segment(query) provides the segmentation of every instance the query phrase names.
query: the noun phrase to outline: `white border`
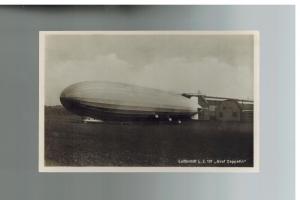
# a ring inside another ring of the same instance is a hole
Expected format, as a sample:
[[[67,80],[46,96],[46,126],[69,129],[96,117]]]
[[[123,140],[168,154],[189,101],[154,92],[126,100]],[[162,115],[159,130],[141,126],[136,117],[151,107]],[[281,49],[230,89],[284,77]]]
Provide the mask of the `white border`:
[[[295,195],[296,199],[300,199],[300,176],[299,172],[300,166],[300,161],[299,157],[300,153],[300,146],[299,148],[300,143],[300,139],[299,135],[300,131],[300,122],[299,118],[300,114],[300,108],[299,104],[300,100],[300,91],[299,93],[300,85],[300,70],[296,67],[299,65],[300,47],[299,39],[297,39],[297,34],[298,36],[300,32],[299,29],[299,23],[297,26],[296,22],[300,20],[300,16],[299,11],[300,13],[299,4],[299,0],[297,6],[295,6],[295,45],[295,74],[295,110],[295,132],[295,141],[294,145],[295,157],[294,156],[295,162],[295,181],[295,185],[293,189],[295,190]]]
[[[236,173],[245,172],[259,172],[259,45],[259,31],[40,31],[39,34],[39,172],[232,172]],[[45,73],[45,36],[50,34],[53,35],[96,35],[104,34],[109,35],[114,34],[141,35],[152,35],[156,34],[163,35],[177,35],[175,34],[201,35],[253,35],[254,39],[254,91],[254,163],[254,167],[51,167],[45,166],[44,159],[44,99],[45,93],[44,89]]]

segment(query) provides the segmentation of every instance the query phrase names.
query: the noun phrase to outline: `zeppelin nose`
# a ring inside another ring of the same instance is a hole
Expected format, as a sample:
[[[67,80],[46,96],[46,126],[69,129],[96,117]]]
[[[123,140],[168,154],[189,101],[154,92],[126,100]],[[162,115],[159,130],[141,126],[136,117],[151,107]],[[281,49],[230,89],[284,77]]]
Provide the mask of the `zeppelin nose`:
[[[69,88],[64,89],[60,95],[60,100],[63,105],[64,105],[65,99],[66,101],[69,96],[68,94],[67,96],[67,90]]]
[[[71,104],[72,101],[71,98],[69,98],[63,95],[60,96],[60,101],[62,105],[66,108],[67,108],[67,109],[72,107]]]
[[[74,98],[72,96],[72,92],[71,88],[67,87],[69,88],[67,88],[64,90],[62,92],[60,96],[60,101],[63,106],[67,109],[69,110],[73,108],[71,107],[74,107],[74,102],[75,104]]]
[[[60,99],[65,99],[74,98],[72,99],[79,97],[78,93],[79,94],[80,94],[82,90],[81,87],[78,87],[78,84],[74,84],[72,85],[71,85],[67,87],[62,91],[60,95]]]
[[[70,88],[68,88],[70,87],[66,88],[61,92],[60,97],[61,98],[66,98],[70,97]]]

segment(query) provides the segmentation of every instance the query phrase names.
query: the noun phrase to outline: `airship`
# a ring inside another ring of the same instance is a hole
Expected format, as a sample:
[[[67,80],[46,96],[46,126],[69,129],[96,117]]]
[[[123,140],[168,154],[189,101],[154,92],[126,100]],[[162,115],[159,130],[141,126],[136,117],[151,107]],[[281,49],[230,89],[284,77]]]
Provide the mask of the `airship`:
[[[180,123],[184,120],[193,119],[197,114],[201,106],[196,102],[179,94],[163,90],[127,84],[122,83],[98,81],[89,81],[87,82],[81,82],[73,84],[64,89],[61,94],[60,97],[61,104],[69,111],[83,117],[104,121],[151,121],[155,120],[162,121],[175,121]]]

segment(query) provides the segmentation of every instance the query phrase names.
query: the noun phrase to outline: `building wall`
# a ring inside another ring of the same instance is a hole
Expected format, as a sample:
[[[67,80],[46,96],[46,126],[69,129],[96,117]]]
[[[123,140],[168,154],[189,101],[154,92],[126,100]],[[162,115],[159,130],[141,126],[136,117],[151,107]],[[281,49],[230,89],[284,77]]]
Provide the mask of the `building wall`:
[[[253,103],[245,102],[232,99],[220,99],[209,97],[211,98],[205,98],[207,97],[201,95],[199,96],[198,97],[198,103],[202,108],[198,110],[199,121],[200,120],[210,120],[229,121],[233,121],[252,122],[253,120]]]
[[[252,110],[248,110],[246,111],[242,111],[241,114],[241,121],[246,122],[253,122],[253,110],[251,111]]]
[[[237,101],[233,100],[223,100],[216,109],[216,119],[220,121],[240,121],[241,119],[241,109]]]
[[[201,107],[203,108],[201,109],[199,109],[198,112],[199,120],[209,120],[210,118],[210,114],[208,108]]]

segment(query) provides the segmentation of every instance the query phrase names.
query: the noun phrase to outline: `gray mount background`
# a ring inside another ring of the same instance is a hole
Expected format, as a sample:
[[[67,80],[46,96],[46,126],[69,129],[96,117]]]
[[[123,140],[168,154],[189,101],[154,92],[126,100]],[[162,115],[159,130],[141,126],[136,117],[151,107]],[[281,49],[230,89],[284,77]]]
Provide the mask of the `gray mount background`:
[[[0,11],[0,153],[0,199],[47,200],[80,200],[84,199],[131,200],[146,200],[167,199],[180,200],[184,199],[233,200],[283,200],[292,200],[294,196],[294,88],[294,45],[295,38],[294,31],[294,6],[288,6],[129,6],[125,7],[115,6],[90,6],[86,7],[74,6],[53,6],[47,7],[33,6],[1,6]],[[260,31],[261,50],[260,79],[260,173],[122,173],[118,174],[106,173],[38,173],[38,31],[52,31],[74,30],[256,30]]]

